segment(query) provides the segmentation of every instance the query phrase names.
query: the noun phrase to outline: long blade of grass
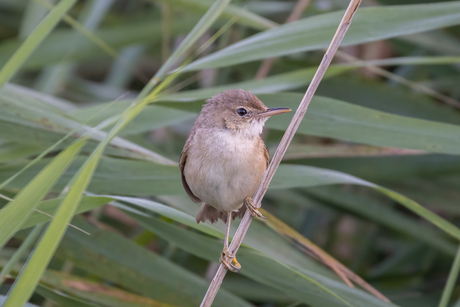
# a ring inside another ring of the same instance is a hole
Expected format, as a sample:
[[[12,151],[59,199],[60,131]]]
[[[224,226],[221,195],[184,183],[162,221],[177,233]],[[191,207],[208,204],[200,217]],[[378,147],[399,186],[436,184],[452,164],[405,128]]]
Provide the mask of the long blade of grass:
[[[3,307],[21,306],[29,299],[40,279],[64,234],[68,224],[74,215],[77,207],[90,181],[104,148],[103,146],[99,146],[86,162],[71,182],[73,183],[69,188],[67,195],[61,204],[53,219],[27,263],[25,267],[16,280]]]
[[[412,81],[397,74],[391,72],[380,67],[369,65],[364,67],[372,72],[389,79],[400,84],[407,86],[414,90],[421,92],[434,98],[438,99],[443,102],[451,105],[457,108],[460,108],[460,102],[433,89],[422,84]],[[338,51],[337,56],[342,59],[353,62],[354,61],[359,61],[359,59],[342,51]]]
[[[27,217],[32,211],[38,203],[48,192],[67,167],[68,167],[85,143],[83,138],[70,146],[53,159],[39,174],[33,178],[31,182],[17,194],[17,196],[0,211],[0,246],[3,246],[6,242],[21,226]]]
[[[333,34],[343,12],[339,11],[309,17],[295,22],[282,25],[277,27],[254,35],[207,56],[197,60],[186,67],[184,71],[216,67],[222,67],[271,57],[275,57],[307,51],[327,48],[330,38]],[[426,31],[460,24],[460,1],[423,4],[385,6],[365,7],[360,10],[342,43],[341,46],[353,45]]]
[[[28,303],[27,303],[22,307],[41,307],[39,306],[34,304]],[[0,295],[0,303],[4,302],[6,299],[6,297],[2,295]]]
[[[179,73],[174,73],[164,80],[164,82],[137,104],[134,104],[123,113],[121,118],[97,147],[78,172],[70,181],[68,185],[64,190],[67,194],[56,213],[54,218],[45,232],[33,253],[13,285],[6,301],[2,307],[22,306],[29,299],[37,285],[39,280],[63,237],[68,224],[74,215],[84,193],[89,184],[101,157],[106,147],[111,141],[132,119],[139,114],[149,101],[153,100],[163,88],[169,85]],[[84,135],[85,138],[79,140],[73,143],[70,147],[74,146],[91,135],[89,133]]]
[[[35,87],[39,89],[42,92],[53,94],[57,93],[58,89],[63,85],[75,69],[75,65],[70,63],[61,63],[44,69],[38,78]],[[100,0],[96,1],[89,1],[86,3],[79,16],[79,20],[83,25],[84,28],[92,33],[99,25],[107,13],[113,3],[113,0]],[[75,31],[74,36],[75,45],[80,45],[79,42],[83,37]],[[72,46],[69,46],[69,55],[67,57],[75,50]],[[63,19],[68,22],[68,15],[64,15]],[[43,5],[50,3],[39,1]],[[48,9],[52,9],[52,6]]]
[[[133,195],[162,194],[176,195],[183,193],[179,179],[176,175],[178,171],[177,167],[159,165],[143,161],[127,161],[123,159],[115,159],[106,157],[97,172],[97,179],[90,189],[96,193],[105,193]],[[342,172],[316,167],[301,165],[281,164],[271,184],[271,189],[286,189],[300,187],[308,187],[337,184],[355,184],[370,187],[383,193],[430,221],[446,232],[451,234],[456,238],[460,239],[460,230],[451,223],[416,203],[407,197],[393,191],[370,182]],[[431,168],[436,172],[426,174],[436,174],[446,172],[446,169],[451,169],[457,160],[453,159],[441,164],[432,164]],[[418,173],[414,172],[414,168],[431,163],[429,159],[423,159],[417,164],[404,171],[408,177]],[[0,169],[0,173],[7,173],[8,169]],[[19,184],[12,187],[21,188]],[[398,172],[391,176],[399,176]],[[354,168],[355,164],[350,165]],[[81,159],[77,162],[81,163]],[[392,163],[384,165],[392,165]]]
[[[97,46],[107,54],[116,60],[120,61],[123,66],[130,71],[142,81],[146,78],[142,75],[139,75],[138,71],[131,66],[121,58],[118,53],[111,45],[107,43],[97,35],[93,33],[95,26],[92,25],[96,22],[90,21],[91,24],[84,23],[85,25],[65,14],[62,19],[89,40]],[[43,0],[35,0],[48,9],[52,10],[53,5]],[[111,4],[112,0],[106,2],[107,7],[103,9],[107,9]],[[69,55],[70,56],[75,51],[71,51]]]
[[[64,189],[68,192],[56,213],[54,218],[50,224],[35,250],[26,264],[24,269],[17,278],[3,307],[22,306],[29,298],[32,294],[40,278],[47,266],[49,262],[64,234],[68,224],[74,215],[78,205],[88,185],[105,148],[116,134],[122,128],[124,121],[120,121],[112,130],[108,136],[99,145],[71,181],[69,187]],[[84,144],[83,139],[73,143],[69,148],[76,146],[76,144]]]
[[[24,70],[31,69],[36,70],[60,62],[64,59],[74,62],[80,62],[90,60],[96,58],[110,58],[110,56],[98,46],[86,40],[80,45],[76,46],[75,52],[69,56],[68,51],[68,46],[75,43],[74,37],[75,29],[63,28],[59,28],[52,32],[46,39],[34,52],[21,68]],[[98,37],[103,41],[116,50],[132,44],[139,43],[150,45],[154,45],[161,41],[161,26],[160,21],[156,21],[156,15],[147,15],[147,17],[140,18],[138,21],[109,26],[94,31],[94,35]],[[0,65],[4,65],[12,55],[14,50],[18,49],[22,42],[16,38],[11,40],[2,42],[0,46]],[[186,17],[174,23],[171,28],[171,34],[176,35],[186,32],[199,20],[194,16],[186,16]]]
[[[18,86],[7,84],[0,91],[0,138],[7,140],[11,140],[19,143],[43,145],[50,145],[60,140],[65,135],[83,124],[60,111],[46,103],[53,97],[45,95],[38,95],[37,92]],[[141,146],[120,137],[112,138],[111,143],[107,150],[107,154],[132,158],[145,159],[157,163],[174,165],[177,163]],[[93,133],[88,145],[83,148],[87,151],[91,150],[102,140],[108,135],[105,131],[98,131]],[[82,135],[86,132],[90,131],[92,127],[84,125],[74,134],[75,137]],[[127,107],[121,110],[112,116],[112,119],[118,120],[123,112]],[[95,114],[94,113],[85,117],[83,120],[92,119]],[[105,104],[101,111],[112,107]],[[112,124],[115,122],[105,122],[104,125]]]
[[[4,307],[22,306],[29,298],[32,294],[49,262],[64,234],[68,224],[74,215],[76,210],[96,168],[100,158],[105,148],[120,129],[121,130],[127,123],[124,117],[111,131],[107,137],[102,141],[78,172],[71,180],[69,186],[64,189],[68,193],[62,202],[53,219],[24,268],[16,280],[11,289],[7,299],[3,306]],[[84,145],[81,139],[73,143],[69,148],[75,147],[78,144]]]
[[[1,143],[0,154],[0,163],[2,163],[22,159],[34,155],[39,154],[43,149],[39,146],[35,145],[19,144],[12,142],[7,142],[5,143]]]
[[[9,178],[0,184],[0,190],[5,187],[22,173],[29,168],[41,160],[45,156],[52,151],[56,149],[66,140],[73,135],[89,121],[100,112],[102,112],[107,108],[111,107],[115,101],[110,103],[109,103],[100,110],[89,115],[80,125],[76,127],[55,143],[43,151],[36,157],[26,165],[20,170]],[[101,130],[118,120],[119,116],[114,115],[114,116],[105,119],[95,127],[93,131]]]
[[[460,126],[433,121],[425,120],[392,114],[325,97],[315,96],[304,120],[300,125],[297,133],[326,137],[385,147],[403,148],[450,154],[460,154],[460,148],[458,141],[458,136],[460,132]],[[277,94],[261,94],[257,96],[269,107],[279,106],[282,101],[282,107],[295,108],[295,103],[303,96],[297,93],[279,93]],[[160,101],[159,105],[196,112],[201,108],[202,101],[181,103],[173,102],[164,103]],[[284,131],[290,120],[290,115],[277,118],[275,117],[267,121],[266,127]],[[177,100],[186,100],[185,95]]]
[[[105,197],[132,204],[145,209],[149,211],[154,212],[161,215],[193,228],[201,231],[207,234],[220,238],[224,238],[221,232],[211,225],[203,223],[197,224],[195,218],[190,215],[173,208],[154,201],[139,198],[129,197],[110,195],[103,195],[105,196],[98,195],[101,197]]]
[[[278,24],[270,20],[239,7],[235,5],[228,5],[222,13],[221,16],[223,18],[230,19],[236,16],[238,17],[237,23],[246,26],[251,27],[257,30],[264,30],[272,28],[277,26]],[[181,7],[183,8],[185,6],[194,9],[202,11],[207,11],[214,1],[210,0],[160,0],[160,1],[169,3],[174,6]]]
[[[4,181],[0,184],[0,190],[7,186],[7,185],[29,168],[34,165],[41,160],[45,156],[49,153],[55,149],[63,142],[75,132],[75,131],[69,133],[60,140],[49,147],[43,151],[31,161],[29,162],[21,169],[13,175]]]
[[[69,296],[65,294],[60,291],[55,291],[52,289],[48,287],[43,285],[39,285],[36,292],[42,296],[53,301],[57,303],[61,306],[72,307],[98,307],[98,305],[95,305]]]
[[[365,145],[345,145],[341,144],[335,145],[318,145],[296,144],[292,144],[288,149],[282,161],[312,158],[323,158],[346,157],[372,157],[381,156],[404,155],[420,155],[427,154],[427,152],[418,150],[393,148]]]
[[[35,207],[39,200],[49,191],[56,181],[69,165],[85,144],[88,138],[99,130],[101,125],[103,126],[108,121],[105,121],[98,126],[92,129],[82,136],[82,138],[76,141],[52,160],[50,164],[37,175],[25,188],[20,191],[13,201],[0,211],[0,247],[22,226],[27,217]],[[93,171],[97,163],[93,161],[98,161],[106,146],[116,134],[112,134],[112,136],[105,139],[96,149],[96,159],[90,160],[94,164],[88,168]],[[58,223],[66,220],[55,217],[53,222],[59,219]],[[81,199],[75,199],[77,205]],[[67,220],[69,221],[74,212],[71,215]],[[79,195],[83,192],[86,187],[85,185],[82,192]],[[66,227],[69,222],[65,222]],[[76,210],[73,206],[72,210]],[[91,177],[92,173],[88,176]]]
[[[18,34],[18,38],[23,40],[29,36],[32,32],[42,20],[49,12],[49,11],[41,7],[37,2],[33,0],[26,1],[27,2],[23,16],[21,20],[21,24],[19,28]],[[56,0],[48,0],[51,2],[56,2]]]
[[[312,254],[323,263],[330,267],[335,272],[351,287],[353,287],[350,280],[355,282],[378,298],[386,302],[390,302],[388,298],[387,298],[377,290],[349,269],[335,259],[315,244],[303,236],[294,229],[283,222],[270,213],[263,209],[260,209],[263,214],[268,218],[264,221],[269,227],[282,236],[287,238],[298,244]]]
[[[2,87],[14,74],[31,54],[35,49],[54,28],[67,11],[75,4],[76,0],[61,0],[50,12],[28,37],[0,71],[0,87]]]
[[[5,279],[8,275],[12,269],[19,261],[25,252],[29,250],[29,249],[42,232],[46,224],[39,224],[34,227],[32,231],[28,234],[27,238],[23,241],[21,245],[14,254],[3,267],[0,273],[0,286],[2,285]]]
[[[193,45],[214,22],[221,14],[230,2],[232,0],[219,0],[214,2],[214,3],[186,37],[179,46],[162,66],[141,92],[138,97],[138,99],[142,99],[146,97],[165,75],[171,70],[173,66]]]
[[[244,248],[239,251],[238,258],[245,270],[241,270],[241,274],[262,283],[287,293],[290,297],[301,300],[313,306],[391,306],[387,303],[379,300],[359,290],[347,287],[342,283],[322,276],[307,270],[301,272],[249,248]],[[143,227],[150,231],[179,246],[183,249],[199,257],[212,261],[217,261],[216,255],[221,249],[221,243],[215,239],[204,236],[195,232],[188,231],[176,225],[164,222],[157,218],[150,218],[141,216],[137,216],[132,213],[126,213],[139,221]]]
[[[42,218],[43,217],[49,218],[48,219],[48,220],[53,218],[55,217],[51,214],[55,211],[48,213],[38,209],[34,208],[34,213],[40,214]],[[33,213],[27,218],[27,222],[26,222],[24,222],[21,226],[21,228],[27,228],[31,226],[31,225],[28,225],[27,227],[27,223],[29,220],[30,221],[33,215]],[[13,201],[14,200],[10,198],[5,195],[1,194],[0,193],[0,198],[2,198],[5,200],[9,201]],[[71,224],[68,225],[74,228],[87,234],[90,234],[80,229],[75,226]],[[40,223],[41,222],[36,222],[38,223],[32,224],[33,225]],[[46,218],[45,221],[47,221]]]
[[[268,77],[262,80],[252,80],[224,85],[208,88],[185,91],[168,95],[161,99],[165,101],[182,101],[184,102],[205,99],[229,89],[241,89],[250,91],[255,94],[265,94],[291,90],[296,89],[309,84],[313,77],[317,67],[296,70],[271,76]],[[330,78],[351,70],[356,67],[353,66],[344,67],[340,65],[332,65],[325,74],[325,78]]]
[[[385,66],[408,65],[444,65],[455,64],[460,63],[460,56],[409,56],[405,57],[398,57],[382,59],[372,60],[365,60],[355,61],[348,63],[344,63],[340,65],[344,66]]]
[[[62,18],[65,21],[77,30],[83,35],[91,41],[98,46],[108,54],[116,59],[118,58],[118,52],[92,32],[93,29],[89,29],[82,24],[78,21],[65,14],[64,14]],[[41,5],[48,9],[53,10],[55,6],[43,0],[35,0]]]
[[[443,291],[440,303],[439,302],[439,307],[447,307],[453,290],[460,270],[460,247],[459,247],[453,264],[446,284]]]
[[[71,307],[83,307],[83,305],[75,305],[76,301],[73,297],[78,297],[81,303],[88,301],[95,303],[98,306],[123,307],[177,307],[170,304],[163,303],[159,301],[149,298],[140,296],[117,287],[108,285],[103,281],[96,282],[92,280],[49,270],[47,270],[43,283],[54,288],[48,290],[52,291],[44,294],[42,284],[37,288],[37,292],[43,294],[47,297],[52,297],[60,306]],[[68,302],[65,302],[63,294],[70,294],[67,298]],[[74,300],[71,305],[70,297]],[[84,306],[95,306],[93,304]],[[57,296],[59,292],[61,295]]]
[[[75,231],[68,231],[58,250],[56,257],[63,260],[70,260],[79,268],[102,279],[113,283],[129,291],[167,303],[183,307],[196,307],[201,300],[202,293],[206,290],[207,281],[191,271],[140,245],[134,241],[115,232],[102,229],[90,224],[81,217],[76,217],[73,221],[76,225],[91,232],[93,236],[87,236]],[[215,302],[215,307],[248,307],[253,306],[237,296],[226,291],[222,291]],[[48,273],[44,273],[43,280],[46,284]]]
[[[55,199],[51,199],[40,202],[37,208],[44,213],[37,212],[33,212],[24,223],[21,228],[24,229],[35,225],[41,223],[45,223],[51,220],[53,218],[45,214],[54,214],[61,203],[63,199],[61,198],[57,198]],[[97,208],[102,206],[107,203],[114,199],[103,197],[98,197],[86,196],[82,198],[76,212],[76,214],[89,211]]]
[[[303,193],[310,199],[315,200],[333,207],[352,212],[356,215],[368,221],[374,221],[380,225],[398,232],[412,237],[448,255],[454,256],[456,252],[456,245],[439,232],[429,227],[423,227],[420,221],[401,214],[397,208],[393,208],[387,204],[382,202],[378,199],[364,196],[341,188],[336,186],[331,186],[327,187],[316,187],[312,189],[303,190]]]

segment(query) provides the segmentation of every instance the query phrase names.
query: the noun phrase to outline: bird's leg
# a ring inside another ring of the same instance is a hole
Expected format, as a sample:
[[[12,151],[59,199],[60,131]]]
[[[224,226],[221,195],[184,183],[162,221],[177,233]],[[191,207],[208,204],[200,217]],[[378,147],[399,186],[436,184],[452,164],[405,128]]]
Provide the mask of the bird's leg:
[[[231,214],[233,212],[228,212],[227,217],[227,227],[223,250],[220,258],[220,262],[227,267],[227,269],[233,272],[237,272],[241,269],[241,265],[240,265],[235,257],[235,255],[231,255],[228,244],[230,232]],[[231,262],[229,263],[230,258]]]
[[[251,197],[247,197],[244,201],[244,205],[245,205],[247,209],[253,217],[257,217],[261,218],[266,219],[258,209],[254,203]]]

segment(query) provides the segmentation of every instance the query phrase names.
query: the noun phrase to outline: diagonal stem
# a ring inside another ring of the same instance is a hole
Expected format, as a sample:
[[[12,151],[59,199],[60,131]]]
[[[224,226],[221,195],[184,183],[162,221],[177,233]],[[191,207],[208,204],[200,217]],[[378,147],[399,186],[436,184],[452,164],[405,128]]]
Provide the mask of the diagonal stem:
[[[460,267],[460,247],[459,247],[453,264],[450,271],[448,279],[443,291],[440,303],[439,302],[439,307],[447,307],[451,297],[451,295],[454,287],[459,273]]]
[[[260,203],[268,188],[269,184],[285,153],[306,112],[310,102],[319,84],[331,62],[342,40],[350,25],[354,15],[362,0],[351,0],[342,20],[320,64],[316,73],[283,137],[278,147],[259,187],[253,199],[255,204],[260,207]],[[216,273],[200,306],[203,307],[210,307],[222,283],[227,271],[226,267],[221,264]],[[238,250],[249,227],[252,220],[251,214],[247,211],[242,220],[230,245],[230,251],[234,256]]]

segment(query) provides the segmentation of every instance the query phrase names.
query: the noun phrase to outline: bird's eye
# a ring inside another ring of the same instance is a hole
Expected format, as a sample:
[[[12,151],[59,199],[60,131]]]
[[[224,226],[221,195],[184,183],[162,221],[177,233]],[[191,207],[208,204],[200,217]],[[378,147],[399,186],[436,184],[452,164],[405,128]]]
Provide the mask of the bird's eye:
[[[246,115],[248,113],[246,109],[244,108],[238,108],[237,110],[237,114],[242,117]]]

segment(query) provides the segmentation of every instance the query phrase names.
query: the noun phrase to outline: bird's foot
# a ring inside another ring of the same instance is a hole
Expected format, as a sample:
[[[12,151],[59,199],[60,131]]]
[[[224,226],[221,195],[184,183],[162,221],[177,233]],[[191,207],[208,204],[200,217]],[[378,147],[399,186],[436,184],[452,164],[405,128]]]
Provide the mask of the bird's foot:
[[[236,273],[240,271],[241,267],[235,256],[236,255],[231,255],[230,250],[229,252],[228,248],[224,248],[221,255],[220,260],[219,258],[220,263],[221,263],[226,266],[227,269],[231,271]]]
[[[245,205],[247,209],[253,217],[258,217],[264,219],[266,219],[266,217],[262,215],[262,214],[258,209],[254,203],[251,197],[247,197],[244,201],[244,205]]]

